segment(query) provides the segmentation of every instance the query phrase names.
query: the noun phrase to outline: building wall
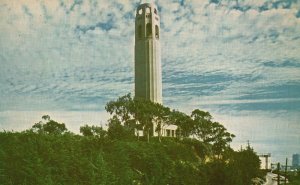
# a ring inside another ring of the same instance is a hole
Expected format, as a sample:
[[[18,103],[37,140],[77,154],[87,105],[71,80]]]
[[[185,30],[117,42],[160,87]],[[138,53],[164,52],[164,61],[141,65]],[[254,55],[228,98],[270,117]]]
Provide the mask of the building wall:
[[[292,159],[292,164],[293,168],[297,168],[300,167],[300,155],[298,154],[293,154]]]
[[[161,135],[161,136],[166,137],[176,137],[177,135],[177,128],[179,128],[175,125],[165,125],[161,126],[161,131],[160,129]],[[156,132],[155,131],[157,127],[157,126],[155,123],[153,126],[154,133],[153,131],[153,136],[159,136],[159,134],[160,133]]]

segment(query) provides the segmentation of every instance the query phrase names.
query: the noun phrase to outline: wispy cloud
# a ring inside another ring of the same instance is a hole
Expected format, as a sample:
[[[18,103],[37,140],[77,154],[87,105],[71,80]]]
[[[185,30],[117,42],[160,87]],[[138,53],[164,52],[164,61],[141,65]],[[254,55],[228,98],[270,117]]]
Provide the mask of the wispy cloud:
[[[300,41],[299,20],[295,14],[300,5],[295,1],[257,1],[245,2],[235,1],[167,2],[157,2],[161,11],[162,23],[162,51],[165,95],[168,101],[168,94],[172,96],[187,94],[194,96],[209,97],[215,95],[237,99],[253,93],[253,100],[261,88],[279,87],[289,83],[295,84],[292,93],[298,89],[300,76],[299,62],[300,58],[298,52]],[[3,64],[2,73],[2,90],[10,94],[17,93],[25,96],[31,94],[42,96],[56,94],[54,100],[62,101],[67,93],[71,99],[82,96],[87,97],[103,97],[103,103],[108,98],[105,92],[112,90],[118,95],[122,93],[121,89],[132,89],[133,77],[133,54],[134,14],[136,3],[120,1],[105,2],[89,1],[77,1],[29,2],[17,5],[7,1],[2,7],[4,13],[8,15],[1,23],[4,31],[1,35],[1,60]],[[100,93],[92,96],[90,91]],[[288,94],[279,98],[290,98]],[[3,43],[14,43],[9,46]],[[58,84],[52,81],[58,81],[63,82]],[[291,98],[299,98],[296,94]],[[102,84],[101,88],[95,84]],[[123,87],[115,89],[111,87]],[[29,20],[25,15],[31,17]]]

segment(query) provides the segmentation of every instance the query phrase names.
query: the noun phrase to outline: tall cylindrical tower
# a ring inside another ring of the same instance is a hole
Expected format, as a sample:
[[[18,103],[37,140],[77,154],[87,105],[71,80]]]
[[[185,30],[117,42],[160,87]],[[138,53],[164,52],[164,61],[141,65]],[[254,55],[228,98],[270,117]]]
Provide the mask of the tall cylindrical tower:
[[[138,6],[136,14],[135,25],[135,97],[144,99],[159,103],[162,103],[162,80],[160,48],[160,22],[158,14],[157,8],[154,4],[146,3]]]

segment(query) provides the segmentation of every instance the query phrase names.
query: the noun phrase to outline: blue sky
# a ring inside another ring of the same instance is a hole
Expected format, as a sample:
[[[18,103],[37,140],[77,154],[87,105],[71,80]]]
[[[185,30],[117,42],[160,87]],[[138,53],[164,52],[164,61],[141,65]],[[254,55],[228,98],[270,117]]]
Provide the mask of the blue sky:
[[[211,112],[215,120],[222,123],[237,136],[232,145],[237,149],[249,140],[259,153],[272,152],[274,159],[283,161],[286,156],[290,158],[293,153],[300,153],[300,2],[296,0],[229,0],[177,1],[166,0],[156,1],[161,18],[161,40],[163,79],[163,100],[165,105],[190,113],[193,109],[198,108]],[[102,0],[43,0],[1,0],[0,8],[0,128],[10,130],[24,130],[40,120],[43,114],[48,114],[55,120],[66,123],[67,127],[77,133],[81,124],[104,124],[108,116],[104,110],[105,103],[134,90],[134,28],[135,8],[141,1],[119,0],[106,1]]]

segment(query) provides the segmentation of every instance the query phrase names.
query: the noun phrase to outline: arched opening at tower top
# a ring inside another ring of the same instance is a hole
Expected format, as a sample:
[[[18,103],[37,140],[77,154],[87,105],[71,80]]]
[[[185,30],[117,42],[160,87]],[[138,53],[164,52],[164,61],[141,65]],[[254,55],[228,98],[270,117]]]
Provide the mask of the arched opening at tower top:
[[[138,15],[142,15],[143,13],[143,9],[142,8],[138,10]]]
[[[151,11],[150,7],[146,7],[146,14],[150,14],[151,12]]]

